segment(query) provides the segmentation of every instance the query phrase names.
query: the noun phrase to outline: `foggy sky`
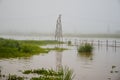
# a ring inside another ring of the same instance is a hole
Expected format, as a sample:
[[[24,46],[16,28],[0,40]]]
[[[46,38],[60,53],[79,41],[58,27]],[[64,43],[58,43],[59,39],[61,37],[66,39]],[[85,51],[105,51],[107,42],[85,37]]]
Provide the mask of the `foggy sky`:
[[[118,31],[120,31],[120,0],[0,0],[0,32],[28,32],[26,33],[33,32],[39,32],[37,33],[45,32],[49,32],[54,33],[55,29],[56,21],[59,14],[62,14],[62,22],[63,32],[66,33],[105,33],[108,31],[111,33]]]

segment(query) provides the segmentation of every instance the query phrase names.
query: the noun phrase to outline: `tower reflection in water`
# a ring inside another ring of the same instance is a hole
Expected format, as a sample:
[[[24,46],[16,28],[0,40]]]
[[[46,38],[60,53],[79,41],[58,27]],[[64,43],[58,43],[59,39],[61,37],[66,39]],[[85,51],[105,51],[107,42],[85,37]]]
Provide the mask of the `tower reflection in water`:
[[[58,51],[60,50],[56,51],[56,70],[60,70],[62,67],[62,51]],[[58,44],[57,43],[56,48],[62,48],[64,46],[62,44]]]
[[[85,61],[88,60],[86,61],[93,60],[93,53],[89,53],[85,52],[84,53],[82,52],[80,53],[78,53],[78,57],[83,60]]]
[[[62,52],[57,52],[56,50],[56,70],[60,70],[62,67]]]

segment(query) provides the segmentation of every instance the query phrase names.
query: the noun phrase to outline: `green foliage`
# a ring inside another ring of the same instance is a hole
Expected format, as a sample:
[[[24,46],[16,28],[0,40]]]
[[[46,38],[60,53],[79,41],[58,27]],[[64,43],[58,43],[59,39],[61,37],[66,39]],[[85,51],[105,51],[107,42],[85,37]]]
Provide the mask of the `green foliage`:
[[[57,70],[49,69],[42,68],[40,69],[30,70],[26,70],[22,73],[25,74],[27,75],[28,74],[38,74],[38,77],[33,77],[29,79],[32,80],[73,80],[74,76],[73,75],[73,71],[67,67],[63,68],[62,68],[56,71]],[[15,75],[8,74],[10,75],[4,75],[4,78],[7,80],[27,80],[30,78],[28,77],[24,77],[24,74],[23,77]],[[3,74],[0,75],[3,76]]]
[[[36,45],[28,44],[21,44],[20,51],[24,53],[39,53],[40,52],[45,53],[48,52],[44,49]]]
[[[31,44],[41,45],[54,44],[59,44],[57,43],[63,44],[63,42],[59,42],[55,40],[20,40],[20,42]]]
[[[73,75],[73,71],[67,67],[63,68],[60,70],[63,74],[61,78],[61,80],[73,80],[73,79],[75,75]]]
[[[27,57],[31,56],[35,54],[42,53],[47,53],[51,50],[62,51],[67,49],[61,48],[45,48],[47,49],[39,47],[39,45],[55,44],[56,44],[60,43],[59,42],[54,40],[44,40],[40,41],[30,40],[16,40],[6,39],[0,38],[0,58],[8,58],[23,57]],[[60,42],[62,44],[64,42]]]
[[[8,58],[23,57],[27,57],[31,56],[35,54],[42,53],[46,53],[49,51],[46,49],[42,48],[37,45],[28,43],[23,43],[25,42],[15,40],[7,39],[0,38],[0,58]]]
[[[93,48],[94,47],[90,44],[88,43],[84,43],[86,44],[82,44],[78,49],[78,52],[92,52]]]
[[[42,76],[38,77],[34,77],[29,80],[63,80],[58,77],[53,77],[45,76]]]
[[[24,80],[24,78],[22,77],[20,77],[16,75],[9,75],[7,80]]]
[[[47,76],[45,75],[50,76],[58,76],[63,74],[60,72],[55,71],[52,69],[48,69],[48,70],[43,68],[42,69],[32,70],[27,70],[22,73],[25,74],[35,73],[39,75],[44,75]]]
[[[66,67],[64,68],[62,68],[57,71],[56,71],[52,69],[43,69],[45,68],[34,70],[27,70],[22,73],[25,74],[29,74],[34,73],[35,75],[35,73],[41,76],[39,77],[34,77],[30,79],[33,80],[72,80],[74,78],[73,73],[73,71]]]
[[[22,73],[24,74],[28,74],[32,73],[32,70],[26,70]]]

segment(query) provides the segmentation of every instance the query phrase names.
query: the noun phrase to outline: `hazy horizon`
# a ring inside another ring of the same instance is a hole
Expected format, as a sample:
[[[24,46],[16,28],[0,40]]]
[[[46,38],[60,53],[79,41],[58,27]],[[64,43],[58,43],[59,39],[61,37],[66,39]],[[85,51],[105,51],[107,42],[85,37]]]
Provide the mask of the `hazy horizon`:
[[[56,21],[58,17],[59,14],[62,14],[62,23],[63,33],[75,33],[73,34],[82,33],[113,33],[120,32],[120,0],[58,0],[49,0],[51,1],[45,0],[0,0],[0,33],[14,32],[27,33],[54,33],[56,25]]]

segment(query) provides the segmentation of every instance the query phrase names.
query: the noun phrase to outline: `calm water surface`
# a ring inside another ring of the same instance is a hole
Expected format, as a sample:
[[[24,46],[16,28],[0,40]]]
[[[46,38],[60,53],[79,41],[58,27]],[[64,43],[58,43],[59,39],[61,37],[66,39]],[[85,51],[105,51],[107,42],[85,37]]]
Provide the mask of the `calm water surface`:
[[[22,76],[23,74],[19,71],[29,69],[36,69],[44,67],[45,68],[53,68],[55,69],[60,66],[58,65],[66,66],[70,67],[74,72],[75,76],[74,80],[120,80],[120,47],[110,47],[106,48],[105,46],[99,46],[101,47],[95,46],[94,45],[94,49],[93,53],[89,54],[79,54],[78,55],[76,46],[67,46],[65,45],[62,47],[69,48],[69,50],[66,50],[62,52],[51,51],[47,54],[43,54],[35,55],[29,58],[5,59],[0,59],[0,65],[1,73],[4,74],[16,74]],[[45,47],[54,47],[54,45],[49,45],[47,46],[42,46]],[[112,68],[112,66],[117,66],[114,68]],[[30,75],[25,75],[28,76],[32,76]],[[113,71],[113,73],[110,72]]]

